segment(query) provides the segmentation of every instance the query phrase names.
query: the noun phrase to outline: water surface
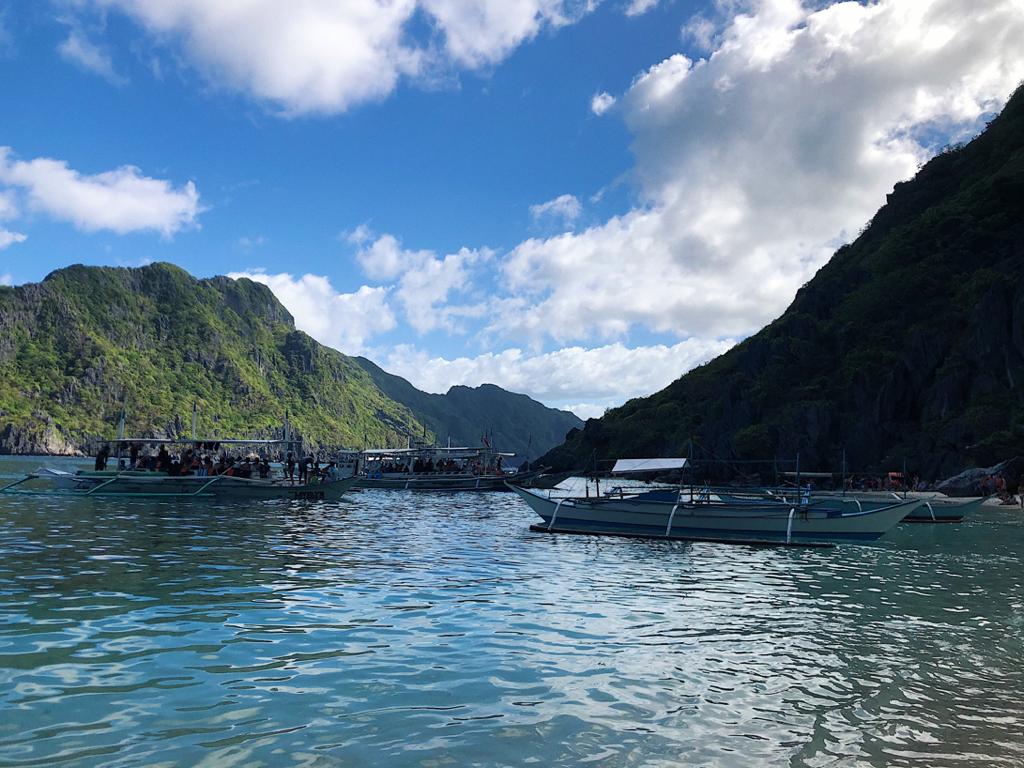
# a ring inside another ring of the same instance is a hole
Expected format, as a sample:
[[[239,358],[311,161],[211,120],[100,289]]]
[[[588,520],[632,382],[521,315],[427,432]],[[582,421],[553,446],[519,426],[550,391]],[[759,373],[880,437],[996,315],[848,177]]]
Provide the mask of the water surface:
[[[363,492],[342,503],[212,504],[176,501],[2,497],[0,506],[0,765],[352,765],[847,766],[1024,766],[1024,523],[1019,510],[988,509],[960,526],[902,526],[876,545],[794,549],[531,534],[532,512],[511,494],[433,494]],[[41,459],[0,459],[0,475],[37,467]]]

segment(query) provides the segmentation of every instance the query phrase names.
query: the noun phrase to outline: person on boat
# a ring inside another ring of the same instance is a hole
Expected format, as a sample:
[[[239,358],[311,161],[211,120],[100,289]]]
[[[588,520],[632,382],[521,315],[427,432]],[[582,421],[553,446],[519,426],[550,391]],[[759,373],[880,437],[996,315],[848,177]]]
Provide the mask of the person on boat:
[[[95,471],[101,471],[105,470],[110,453],[110,447],[104,444],[99,450],[95,458],[94,467]]]
[[[214,474],[215,470],[213,461],[211,455],[206,455],[203,460],[203,468],[205,476],[210,476]]]
[[[310,456],[304,456],[299,462],[299,480],[300,486],[309,483],[309,468],[311,461]]]
[[[312,477],[316,479],[320,479],[321,475],[321,470],[319,456],[315,456],[313,460],[312,469]]]
[[[258,471],[260,479],[268,479],[270,475],[270,466],[268,460],[264,457],[258,466]]]
[[[139,445],[136,443],[130,443],[130,458],[129,465],[131,469],[135,469],[138,465],[140,449]]]
[[[162,470],[166,471],[170,464],[170,456],[165,445],[161,445],[158,453],[156,459],[155,469],[159,471]]]
[[[327,466],[324,472],[324,478],[325,482],[333,482],[339,479],[339,472],[336,463],[332,461]]]
[[[295,461],[293,453],[289,451],[286,458],[285,465],[285,476],[289,481],[294,482]]]

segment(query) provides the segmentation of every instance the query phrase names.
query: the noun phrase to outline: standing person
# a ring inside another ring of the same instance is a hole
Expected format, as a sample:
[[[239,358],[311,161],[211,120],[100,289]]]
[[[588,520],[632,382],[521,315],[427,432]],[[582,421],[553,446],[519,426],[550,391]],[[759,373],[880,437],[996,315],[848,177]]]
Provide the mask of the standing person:
[[[285,476],[290,482],[294,483],[294,479],[295,461],[293,453],[290,450],[287,454],[285,464]]]
[[[308,484],[308,475],[310,462],[310,458],[308,456],[304,456],[299,463],[299,481],[300,485]]]

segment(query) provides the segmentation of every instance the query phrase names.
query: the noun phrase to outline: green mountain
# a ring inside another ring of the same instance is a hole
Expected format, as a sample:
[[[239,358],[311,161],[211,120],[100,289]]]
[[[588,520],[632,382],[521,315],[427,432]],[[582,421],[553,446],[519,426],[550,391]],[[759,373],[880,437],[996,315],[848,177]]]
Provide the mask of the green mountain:
[[[522,459],[533,459],[561,443],[569,430],[581,427],[584,423],[572,413],[549,408],[524,395],[512,393],[491,384],[485,384],[478,387],[453,386],[444,395],[423,393],[404,379],[386,372],[365,358],[355,357],[354,361],[366,370],[380,390],[393,400],[407,407],[445,444],[449,438],[453,445],[477,445],[486,432],[497,449],[516,453]]]
[[[587,425],[542,460],[559,467],[586,466],[594,459],[685,454],[691,437],[710,455],[729,460],[800,456],[804,468],[838,471],[844,449],[850,466],[864,470],[897,470],[906,462],[908,469],[926,479],[1024,454],[1024,88],[978,138],[966,146],[949,149],[928,162],[912,181],[898,184],[856,241],[842,248],[799,292],[784,314],[760,332],[652,396],[632,400]]]
[[[189,436],[193,401],[199,405],[200,434],[219,437],[279,435],[286,411],[296,432],[311,446],[403,446],[410,435],[446,436],[450,427],[432,411],[422,416],[386,394],[367,371],[352,358],[324,346],[294,327],[293,319],[267,287],[249,280],[220,277],[198,280],[171,264],[155,264],[137,269],[74,266],[51,273],[40,283],[0,288],[0,453],[66,453],[87,448],[93,439],[113,437],[122,402],[127,403],[128,434],[144,436]],[[485,421],[475,426],[477,437],[489,424]]]

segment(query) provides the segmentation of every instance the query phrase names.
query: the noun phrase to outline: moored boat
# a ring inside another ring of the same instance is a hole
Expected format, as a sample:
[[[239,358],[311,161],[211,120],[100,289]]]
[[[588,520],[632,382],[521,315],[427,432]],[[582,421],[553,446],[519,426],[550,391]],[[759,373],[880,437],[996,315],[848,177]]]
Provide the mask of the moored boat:
[[[677,539],[692,539],[743,543],[820,544],[877,539],[894,527],[918,501],[897,501],[872,511],[854,511],[837,504],[738,499],[726,501],[682,490],[657,490],[610,497],[557,497],[515,486],[514,491],[542,518],[543,524],[531,526],[532,531],[601,534]]]
[[[337,480],[296,484],[282,478],[261,479],[236,477],[228,475],[200,476],[193,475],[172,477],[158,473],[129,470],[106,473],[93,472],[59,473],[49,469],[30,474],[1,488],[0,493],[28,495],[64,495],[86,497],[114,496],[187,499],[256,500],[280,499],[338,501],[355,483],[355,478],[351,477]]]
[[[333,464],[323,473],[309,472],[307,461],[297,483],[294,472],[295,454],[302,444],[292,438],[286,417],[282,439],[229,439],[196,437],[196,411],[194,407],[192,437],[187,439],[171,438],[124,438],[124,410],[120,418],[117,438],[102,444],[98,452],[94,469],[74,472],[43,468],[0,487],[1,494],[101,497],[113,496],[180,499],[259,500],[270,499],[328,501],[338,500],[356,484],[355,476],[343,477]],[[276,471],[270,464],[270,456],[288,457],[286,471]],[[105,468],[109,459],[116,461],[116,469]],[[151,453],[158,446],[159,453]]]
[[[366,489],[408,490],[415,491],[507,491],[506,482],[521,484],[540,474],[540,470],[508,472],[503,468],[503,462],[516,454],[495,451],[486,445],[479,447],[442,447],[414,444],[407,448],[393,449],[372,449],[359,452],[356,468],[356,487]]]
[[[908,513],[903,522],[914,523],[954,523],[961,522],[965,516],[980,509],[989,497],[953,498],[938,493],[924,492],[848,492],[844,494],[815,494],[813,498],[832,499],[841,499],[843,503],[863,510],[877,509],[892,504],[894,500],[918,502]]]

